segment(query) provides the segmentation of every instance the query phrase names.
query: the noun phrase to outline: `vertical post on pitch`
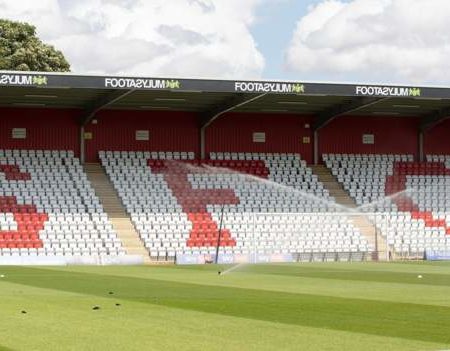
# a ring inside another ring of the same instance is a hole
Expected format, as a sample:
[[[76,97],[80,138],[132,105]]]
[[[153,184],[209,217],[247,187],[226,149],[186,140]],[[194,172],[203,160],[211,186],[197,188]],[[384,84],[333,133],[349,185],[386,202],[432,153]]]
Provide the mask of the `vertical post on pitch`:
[[[420,162],[424,162],[424,135],[423,131],[420,131],[418,136],[419,154],[419,160]]]
[[[319,138],[317,129],[315,130],[313,134],[313,145],[314,163],[316,165],[318,165],[319,161],[319,142],[318,138]]]
[[[84,126],[81,126],[80,129],[80,160],[81,164],[84,164],[85,162],[85,145],[84,130]]]
[[[379,253],[378,236],[378,231],[377,220],[377,216],[375,215],[375,248],[376,261],[379,261]]]
[[[251,260],[251,263],[256,263],[256,228],[255,224],[256,222],[256,218],[257,214],[255,213],[253,213],[252,218],[252,240],[252,252],[250,260]]]
[[[389,232],[387,222],[387,216],[385,219],[384,213],[382,218],[383,222],[383,227],[385,228],[386,232],[386,261],[390,261],[390,254],[389,237]]]
[[[222,205],[221,212],[221,214],[219,226],[218,237],[216,249],[215,260],[215,264],[219,263],[218,262],[219,252],[221,241],[222,229],[223,225],[224,207],[226,205]]]

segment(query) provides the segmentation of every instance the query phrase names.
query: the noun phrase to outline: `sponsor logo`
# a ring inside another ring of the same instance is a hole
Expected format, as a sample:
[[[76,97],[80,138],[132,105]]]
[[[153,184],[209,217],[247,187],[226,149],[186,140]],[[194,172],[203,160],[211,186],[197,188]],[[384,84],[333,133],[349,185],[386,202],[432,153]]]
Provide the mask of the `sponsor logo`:
[[[305,88],[303,84],[295,83],[282,83],[260,82],[241,82],[237,81],[239,82],[235,82],[235,91],[238,92],[271,93],[289,93],[302,94],[305,92]]]
[[[421,92],[420,88],[396,87],[371,86],[356,86],[356,95],[373,96],[391,96],[396,97],[394,96],[409,97],[421,97]]]
[[[105,87],[110,88],[116,88],[139,89],[180,89],[181,85],[180,81],[176,80],[149,79],[142,78],[105,78]]]
[[[0,84],[3,85],[19,85],[17,86],[33,85],[42,86],[47,85],[47,77],[45,76],[21,75],[5,74],[1,74],[3,75],[0,75]]]
[[[33,76],[33,84],[36,85],[40,86],[47,85],[47,77],[45,76]]]

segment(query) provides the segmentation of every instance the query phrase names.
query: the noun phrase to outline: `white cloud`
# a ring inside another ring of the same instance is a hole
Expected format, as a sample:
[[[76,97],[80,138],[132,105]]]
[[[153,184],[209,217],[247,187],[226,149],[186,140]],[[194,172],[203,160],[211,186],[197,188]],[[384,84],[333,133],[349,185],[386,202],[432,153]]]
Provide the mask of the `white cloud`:
[[[249,29],[255,20],[254,15],[256,8],[263,0],[76,0],[0,0],[0,16],[7,19],[27,21],[36,25],[39,36],[45,41],[54,45],[64,53],[76,73],[93,73],[126,74],[158,76],[170,75],[177,76],[213,77],[229,78],[233,77],[260,78],[264,67],[264,60]]]
[[[354,0],[350,1],[328,0],[311,7],[306,15],[299,20],[286,55],[286,68],[299,73],[305,78],[312,79],[402,82],[415,84],[422,83],[448,83],[450,79],[450,32],[448,28],[450,21],[450,1],[446,0]]]

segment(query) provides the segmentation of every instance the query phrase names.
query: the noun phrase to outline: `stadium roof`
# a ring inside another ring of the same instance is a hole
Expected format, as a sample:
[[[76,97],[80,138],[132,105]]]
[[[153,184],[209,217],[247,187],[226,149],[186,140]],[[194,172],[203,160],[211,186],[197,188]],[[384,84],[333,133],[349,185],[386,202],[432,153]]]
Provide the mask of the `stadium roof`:
[[[347,84],[292,81],[275,81],[221,80],[106,76],[92,76],[57,73],[27,72],[11,72],[1,71],[0,76],[0,106],[21,107],[79,108],[84,111],[80,119],[81,124],[86,124],[100,109],[151,110],[159,111],[168,110],[193,111],[201,116],[202,126],[206,126],[219,115],[228,111],[252,113],[299,114],[315,115],[314,130],[319,129],[333,119],[342,115],[415,116],[422,117],[422,132],[450,116],[450,88],[375,84]]]

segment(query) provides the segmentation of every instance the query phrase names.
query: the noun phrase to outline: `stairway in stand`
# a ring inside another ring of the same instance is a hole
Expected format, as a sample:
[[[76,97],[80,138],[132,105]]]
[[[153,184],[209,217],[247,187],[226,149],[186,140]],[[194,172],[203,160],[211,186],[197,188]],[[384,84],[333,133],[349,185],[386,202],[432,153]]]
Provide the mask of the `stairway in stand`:
[[[317,175],[319,180],[329,192],[330,196],[334,197],[337,204],[345,206],[356,211],[357,206],[355,202],[347,193],[331,173],[329,169],[322,165],[310,165],[309,167],[312,169],[313,173]],[[359,212],[352,213],[350,212],[349,218],[354,226],[359,229],[361,233],[365,236],[369,243],[375,247],[378,252],[378,260],[386,260],[387,253],[386,250],[387,244],[384,238],[378,234],[375,226],[364,213],[357,213]],[[371,259],[377,260],[376,255]]]
[[[145,265],[153,262],[150,259],[149,254],[134,227],[119,198],[117,193],[101,165],[93,163],[89,164],[85,164],[84,169],[90,182],[101,202],[105,212],[106,212],[119,238],[122,242],[127,254],[132,255],[139,255],[143,257]]]

